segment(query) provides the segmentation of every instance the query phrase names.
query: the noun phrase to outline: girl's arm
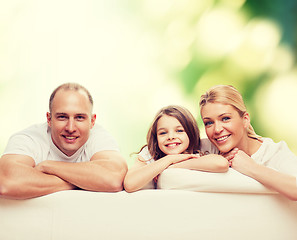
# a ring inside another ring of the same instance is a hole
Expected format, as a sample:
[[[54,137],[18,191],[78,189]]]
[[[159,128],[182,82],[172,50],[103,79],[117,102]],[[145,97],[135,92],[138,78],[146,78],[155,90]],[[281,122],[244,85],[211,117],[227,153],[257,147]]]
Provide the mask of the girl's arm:
[[[210,172],[227,172],[229,168],[229,164],[227,159],[220,155],[216,154],[208,154],[210,155],[205,155],[197,158],[193,158],[185,161],[174,164],[171,165],[170,168],[184,168],[192,170],[196,170]]]
[[[231,164],[231,167],[240,172],[258,181],[267,187],[276,191],[283,195],[292,200],[297,201],[297,192],[296,177],[286,174],[277,171],[266,166],[257,164],[255,161],[244,152],[239,149],[237,154],[235,154],[234,158],[230,160]]]
[[[133,192],[139,190],[151,181],[162,172],[172,164],[183,161],[193,158],[197,158],[192,154],[179,154],[177,155],[168,155],[149,164],[145,163],[143,158],[139,156],[138,157],[133,167],[129,169],[126,175],[124,182],[124,187],[127,192]]]

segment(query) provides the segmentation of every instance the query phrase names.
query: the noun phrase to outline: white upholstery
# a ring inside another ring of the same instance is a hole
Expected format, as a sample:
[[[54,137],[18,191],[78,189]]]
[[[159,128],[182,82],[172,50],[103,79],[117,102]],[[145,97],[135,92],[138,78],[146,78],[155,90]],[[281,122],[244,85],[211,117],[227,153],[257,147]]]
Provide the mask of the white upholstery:
[[[128,240],[164,239],[177,240],[183,239],[188,240],[200,239],[205,240],[212,239],[271,240],[297,240],[297,202],[290,201],[277,194],[210,193],[179,190],[143,190],[133,193],[128,193],[124,191],[117,193],[102,193],[73,190],[60,192],[38,198],[27,200],[14,200],[0,199],[0,240],[7,240],[117,240],[121,239]]]
[[[276,192],[272,190],[267,188],[263,185],[254,179],[242,174],[235,170],[231,168],[225,173],[214,173],[191,170],[178,168],[170,168],[172,169],[167,169],[159,176],[158,181],[158,188],[163,189],[188,190],[192,191],[205,192],[210,192],[249,193],[260,193],[265,194],[269,193],[271,194]]]

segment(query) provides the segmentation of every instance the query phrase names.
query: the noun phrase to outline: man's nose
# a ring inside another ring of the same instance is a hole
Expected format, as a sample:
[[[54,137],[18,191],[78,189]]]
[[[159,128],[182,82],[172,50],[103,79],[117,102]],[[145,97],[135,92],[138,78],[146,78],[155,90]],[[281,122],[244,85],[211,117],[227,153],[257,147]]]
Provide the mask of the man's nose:
[[[76,129],[75,120],[71,118],[69,118],[69,119],[66,126],[66,130],[71,133],[75,131]]]

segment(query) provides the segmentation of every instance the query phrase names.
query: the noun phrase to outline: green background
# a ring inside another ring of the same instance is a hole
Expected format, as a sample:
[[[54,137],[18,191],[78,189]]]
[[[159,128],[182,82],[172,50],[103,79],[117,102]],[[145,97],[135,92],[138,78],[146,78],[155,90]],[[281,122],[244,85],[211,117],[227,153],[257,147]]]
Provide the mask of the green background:
[[[157,110],[166,105],[179,104],[188,108],[197,118],[201,131],[201,136],[205,136],[199,115],[198,105],[199,97],[211,86],[217,84],[232,84],[242,93],[251,116],[253,126],[259,135],[270,137],[276,141],[285,140],[294,153],[297,154],[296,138],[297,134],[296,118],[297,86],[296,52],[297,38],[297,2],[292,0],[246,0],[182,0],[112,0],[108,1],[96,0],[76,1],[14,0],[8,1],[0,0],[0,108],[1,112],[0,139],[0,153],[2,153],[8,139],[11,134],[32,124],[45,121],[49,95],[56,86],[65,82],[77,82],[87,87],[93,96],[95,102],[94,111],[97,115],[97,120],[115,136],[119,143],[122,151],[130,164],[132,160],[130,153],[137,151],[145,143],[146,133]]]

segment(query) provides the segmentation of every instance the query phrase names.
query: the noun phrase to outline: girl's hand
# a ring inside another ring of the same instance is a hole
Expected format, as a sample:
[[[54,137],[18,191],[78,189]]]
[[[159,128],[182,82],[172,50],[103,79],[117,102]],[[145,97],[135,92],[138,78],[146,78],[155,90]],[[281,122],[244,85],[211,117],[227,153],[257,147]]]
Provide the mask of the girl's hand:
[[[181,162],[187,160],[195,158],[199,158],[201,156],[194,154],[178,154],[174,155],[168,155],[164,157],[164,161],[165,159],[169,161],[170,165],[173,164]]]

